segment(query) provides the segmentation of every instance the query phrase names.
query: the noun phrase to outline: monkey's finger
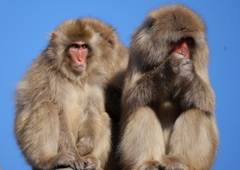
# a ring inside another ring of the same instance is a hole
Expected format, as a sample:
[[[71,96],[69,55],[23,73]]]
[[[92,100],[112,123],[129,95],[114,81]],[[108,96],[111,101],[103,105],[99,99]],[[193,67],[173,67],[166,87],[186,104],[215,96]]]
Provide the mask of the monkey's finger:
[[[75,170],[76,169],[73,162],[70,162],[69,164],[71,168]]]
[[[78,162],[78,164],[80,168],[80,170],[84,170],[84,162]]]
[[[71,168],[73,168],[75,170],[84,170],[84,163],[82,162],[75,161],[74,163],[73,161]]]
[[[74,162],[75,169],[78,170],[82,170],[79,164],[77,163],[79,162]]]
[[[96,169],[96,166],[94,164],[90,164],[86,166],[84,170],[89,170]]]

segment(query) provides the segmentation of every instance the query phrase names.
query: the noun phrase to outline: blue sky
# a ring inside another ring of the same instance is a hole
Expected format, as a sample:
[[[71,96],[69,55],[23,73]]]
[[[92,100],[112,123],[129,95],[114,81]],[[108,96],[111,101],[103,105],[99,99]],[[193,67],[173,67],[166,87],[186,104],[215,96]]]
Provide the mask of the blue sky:
[[[234,0],[229,1],[219,0],[213,0],[209,1],[197,0],[184,0],[180,1],[172,0],[123,0],[119,1],[93,0],[89,1],[73,0],[65,1],[67,0],[49,1],[45,0],[37,1],[23,1],[0,0],[0,44],[1,58],[0,77],[1,81],[0,88],[0,101],[1,105],[0,114],[0,167],[6,170],[31,170],[30,166],[27,165],[16,144],[13,132],[14,110],[14,92],[16,84],[24,74],[34,58],[47,46],[49,34],[63,21],[76,18],[90,16],[103,20],[113,26],[117,31],[124,44],[128,46],[131,40],[131,35],[136,28],[141,24],[148,12],[161,6],[167,4],[182,3],[190,7],[203,17],[207,26],[207,36],[209,44],[211,56],[209,66],[209,73],[213,88],[215,92],[217,102],[216,113],[220,134],[220,144],[218,154],[213,170],[235,170],[240,169],[239,155],[240,151],[240,92],[240,57],[239,53],[240,29],[240,0]]]

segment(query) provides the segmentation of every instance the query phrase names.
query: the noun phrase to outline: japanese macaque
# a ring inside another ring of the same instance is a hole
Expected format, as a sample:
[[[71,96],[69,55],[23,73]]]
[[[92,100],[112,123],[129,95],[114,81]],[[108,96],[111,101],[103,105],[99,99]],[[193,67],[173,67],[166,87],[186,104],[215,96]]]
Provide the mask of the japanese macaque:
[[[52,33],[49,44],[39,57],[37,57],[20,83],[18,84],[16,94],[16,106],[15,133],[17,141],[28,163],[36,170],[47,170],[61,168],[68,168],[80,170],[94,170],[105,169],[111,148],[111,124],[109,116],[105,111],[105,89],[108,86],[120,88],[123,74],[127,66],[128,58],[128,49],[120,41],[114,29],[108,25],[98,20],[90,18],[79,18],[81,19],[67,21],[62,24]]]
[[[132,37],[132,41],[130,47],[130,58],[122,96],[122,115],[121,124],[122,135],[119,147],[119,153],[121,157],[121,163],[124,170],[134,169],[135,170],[155,170],[159,169],[170,170],[209,170],[214,162],[218,145],[218,131],[214,113],[215,101],[215,96],[209,80],[207,67],[208,67],[209,50],[206,40],[205,26],[201,18],[193,11],[182,5],[171,5],[160,8],[149,13],[144,22],[135,32]]]

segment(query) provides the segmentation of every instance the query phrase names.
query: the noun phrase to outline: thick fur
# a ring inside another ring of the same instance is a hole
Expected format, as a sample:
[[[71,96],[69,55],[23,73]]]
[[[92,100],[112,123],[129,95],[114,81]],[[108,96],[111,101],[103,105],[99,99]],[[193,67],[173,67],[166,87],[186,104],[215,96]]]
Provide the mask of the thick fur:
[[[48,170],[62,167],[70,167],[74,169],[100,169],[104,168],[109,157],[111,146],[111,125],[109,116],[105,111],[105,89],[109,85],[117,89],[121,88],[117,81],[122,80],[122,75],[127,66],[128,56],[128,49],[120,42],[115,30],[108,25],[98,20],[90,18],[81,18],[77,20],[69,20],[60,25],[52,34],[49,44],[43,52],[36,58],[21,82],[18,83],[16,94],[16,107],[15,130],[16,139],[28,163],[35,169]],[[77,72],[72,69],[70,65],[71,61],[67,53],[70,44],[77,41],[81,41],[86,43],[89,48],[86,70],[82,72]]]
[[[218,145],[218,132],[214,113],[215,103],[215,97],[209,80],[207,67],[208,67],[209,50],[206,40],[205,26],[201,18],[196,13],[185,6],[181,5],[174,5],[160,8],[149,13],[145,21],[136,31],[133,35],[130,50],[130,59],[127,71],[122,99],[122,105],[123,109],[121,122],[122,130],[122,135],[119,150],[122,165],[124,170],[134,169],[139,170],[155,170],[159,169],[172,170],[209,170],[214,162]],[[183,38],[189,38],[192,42],[189,49],[191,55],[190,59],[184,57],[180,54],[174,52],[175,45]]]

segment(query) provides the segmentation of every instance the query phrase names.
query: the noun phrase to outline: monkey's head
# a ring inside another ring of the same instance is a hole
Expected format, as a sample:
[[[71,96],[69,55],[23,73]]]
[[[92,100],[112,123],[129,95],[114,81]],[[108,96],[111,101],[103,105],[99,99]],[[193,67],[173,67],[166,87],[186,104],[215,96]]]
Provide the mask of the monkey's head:
[[[85,24],[80,20],[69,20],[63,23],[52,33],[48,50],[49,51],[55,54],[49,55],[53,57],[55,67],[61,70],[68,76],[74,77],[83,74],[90,65],[88,65],[89,61],[87,61],[92,59],[93,54],[98,54],[98,49],[91,48],[99,43],[97,36],[92,29]]]
[[[193,11],[186,7],[182,5],[174,5],[172,6],[168,6],[162,7],[153,11],[149,13],[144,22],[137,30],[133,35],[133,39],[131,45],[131,55],[136,56],[141,56],[142,63],[152,65],[158,65],[164,58],[168,57],[170,53],[174,52],[181,53],[184,57],[189,58],[195,63],[199,63],[201,68],[207,65],[208,47],[206,42],[205,31],[205,26],[201,18]]]
[[[54,65],[65,73],[69,77],[75,77],[83,74],[92,70],[96,68],[102,67],[102,63],[105,59],[103,58],[105,53],[111,54],[112,49],[114,45],[114,39],[115,33],[113,29],[108,25],[103,23],[96,19],[88,18],[81,18],[76,20],[69,20],[60,25],[52,34],[50,40],[50,44],[47,51],[55,54],[53,55],[48,55],[53,57],[52,60],[54,60]]]

